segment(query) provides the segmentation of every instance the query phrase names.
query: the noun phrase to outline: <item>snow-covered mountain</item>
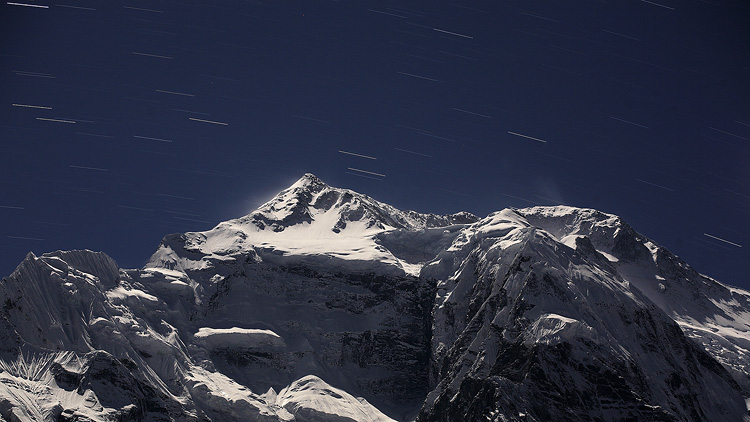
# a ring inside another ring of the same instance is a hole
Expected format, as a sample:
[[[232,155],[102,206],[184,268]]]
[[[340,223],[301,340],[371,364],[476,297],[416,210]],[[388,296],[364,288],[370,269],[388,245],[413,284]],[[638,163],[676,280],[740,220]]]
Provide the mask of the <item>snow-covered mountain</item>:
[[[167,235],[143,269],[123,270],[106,254],[83,250],[30,255],[0,285],[0,420],[37,421],[173,420],[188,421],[434,421],[591,420],[750,421],[745,400],[750,397],[750,292],[724,285],[697,272],[614,216],[585,208],[547,207],[502,210],[481,219],[466,212],[443,216],[402,211],[356,192],[330,187],[309,173],[250,215],[221,223],[210,231]]]

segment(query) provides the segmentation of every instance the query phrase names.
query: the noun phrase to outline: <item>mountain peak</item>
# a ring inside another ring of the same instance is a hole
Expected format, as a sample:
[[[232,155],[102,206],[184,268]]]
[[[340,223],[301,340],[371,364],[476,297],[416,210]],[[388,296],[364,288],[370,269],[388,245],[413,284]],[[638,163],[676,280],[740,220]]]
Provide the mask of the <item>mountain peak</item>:
[[[319,191],[324,188],[329,187],[326,183],[312,173],[306,173],[292,185],[286,190],[292,190],[296,188],[300,188],[306,190]]]
[[[361,223],[368,232],[372,230],[379,231],[394,229],[438,227],[472,223],[479,219],[466,211],[444,216],[420,213],[413,211],[403,211],[365,195],[348,189],[332,187],[311,173],[306,173],[300,179],[249,215],[226,223],[241,222],[245,224],[249,221],[261,230],[269,230],[279,232],[300,224],[325,223],[326,229],[338,234],[354,223]]]
[[[421,262],[401,262],[383,244],[382,234],[386,232],[434,229],[466,225],[478,221],[478,217],[466,212],[445,215],[425,214],[412,211],[403,211],[352,190],[329,186],[311,173],[306,173],[301,178],[250,214],[239,218],[221,223],[210,231],[199,233],[188,233],[182,236],[169,236],[162,242],[163,246],[152,258],[147,266],[173,268],[178,259],[170,254],[186,247],[192,251],[198,251],[209,256],[225,256],[252,250],[269,259],[296,257],[310,263],[311,260],[329,265],[332,259],[346,266],[362,264],[393,267],[398,272],[417,273]]]

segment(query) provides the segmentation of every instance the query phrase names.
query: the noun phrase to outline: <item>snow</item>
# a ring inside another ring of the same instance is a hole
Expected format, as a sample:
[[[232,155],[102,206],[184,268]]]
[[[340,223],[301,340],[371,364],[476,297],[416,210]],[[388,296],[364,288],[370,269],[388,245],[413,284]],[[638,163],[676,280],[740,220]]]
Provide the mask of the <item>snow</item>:
[[[198,404],[216,414],[223,415],[217,420],[254,420],[277,421],[289,421],[294,420],[285,412],[278,412],[260,397],[232,379],[218,372],[212,372],[200,367],[193,367],[191,371],[186,377],[186,384],[191,396]]]
[[[390,422],[396,422],[361,398],[356,398],[343,390],[330,386],[317,376],[309,375],[296,381],[279,392],[275,404],[284,408],[296,417],[296,421],[333,421]]]
[[[129,297],[135,297],[139,299],[144,300],[148,302],[159,302],[157,297],[147,293],[145,291],[133,288],[129,289],[125,289],[122,285],[115,288],[106,292],[107,296],[111,299],[125,299]]]
[[[261,329],[248,329],[235,327],[224,329],[201,327],[194,336],[196,340],[206,345],[210,348],[257,348],[266,347],[275,348],[284,346],[284,341],[280,336],[271,330]]]
[[[568,235],[563,237],[559,239],[561,243],[573,249],[576,249],[576,241],[579,237],[583,237],[582,235],[574,234],[570,235]]]
[[[318,421],[395,422],[362,398],[357,398],[343,390],[331,386],[317,376],[308,375],[296,380],[276,394],[274,390],[270,389],[262,395],[258,395],[220,373],[207,371],[196,367],[190,375],[188,384],[192,395],[197,401],[214,409],[219,409],[234,420],[297,421],[295,422]]]
[[[202,255],[199,259],[190,258],[172,244],[164,244],[152,257],[144,269],[179,278],[183,271],[194,271],[210,268],[213,262],[230,259],[234,255],[253,249],[262,260],[284,265],[294,263],[331,269],[344,268],[350,271],[370,272],[374,271],[397,275],[418,275],[426,262],[432,260],[438,252],[417,262],[404,256],[397,257],[382,240],[391,232],[439,227],[455,227],[451,219],[477,219],[466,212],[452,216],[439,216],[399,210],[353,191],[329,187],[310,174],[305,176],[250,215],[225,222],[206,232],[186,233],[185,250],[191,253],[198,252]]]
[[[654,243],[650,241],[645,241],[644,244],[652,254],[652,258],[656,263],[658,257],[659,247]]]
[[[542,315],[535,321],[531,325],[527,332],[525,339],[525,344],[530,345],[539,343],[544,344],[554,344],[566,341],[570,341],[576,337],[582,337],[591,338],[593,329],[585,324],[575,319],[566,317],[553,313],[547,313]]]
[[[169,269],[161,267],[146,267],[142,269],[145,274],[141,276],[144,277],[152,276],[153,275],[148,273],[157,273],[167,277],[170,277],[177,280],[174,281],[179,281],[179,279],[183,278],[185,274],[183,271]]]
[[[339,218],[338,210],[333,208],[325,211],[312,210],[313,223],[303,223],[289,227],[281,232],[275,232],[268,230],[248,230],[247,226],[232,225],[231,227],[248,235],[248,239],[252,244],[261,248],[270,247],[285,254],[296,255],[329,255],[349,260],[375,261],[388,262],[396,264],[394,257],[375,243],[372,236],[384,230],[375,228],[367,228],[365,223],[359,221],[348,224],[346,230],[337,233],[332,230]],[[234,239],[235,234],[229,231],[231,239],[221,236],[210,236],[203,248],[203,252],[211,252],[228,244]]]
[[[0,360],[0,397],[14,406],[12,410],[14,416],[22,421],[46,421],[57,420],[59,412],[63,410],[69,415],[74,415],[83,420],[88,419],[98,421],[103,416],[105,416],[113,410],[104,408],[90,390],[79,391],[66,389],[58,386],[51,369],[54,364],[60,364],[69,368],[80,369],[80,363],[72,352],[61,352],[59,353],[31,355],[19,354],[15,360],[10,362]]]
[[[609,253],[602,250],[596,249],[597,251],[598,252],[602,254],[607,260],[614,263],[619,262],[619,259],[613,255]]]

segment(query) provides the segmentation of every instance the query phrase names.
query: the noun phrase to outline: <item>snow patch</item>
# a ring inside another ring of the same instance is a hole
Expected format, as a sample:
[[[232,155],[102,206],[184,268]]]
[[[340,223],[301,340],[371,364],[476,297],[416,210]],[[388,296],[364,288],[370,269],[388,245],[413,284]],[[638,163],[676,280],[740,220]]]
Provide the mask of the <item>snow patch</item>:
[[[276,348],[283,347],[285,343],[281,336],[270,330],[262,329],[249,329],[234,327],[226,329],[220,329],[204,327],[198,330],[194,337],[196,341],[205,345],[210,349],[227,348]]]
[[[108,299],[119,299],[123,300],[131,297],[135,297],[142,300],[149,302],[158,303],[158,298],[141,290],[137,289],[126,289],[121,286],[115,288],[106,292]]]
[[[619,262],[619,259],[613,255],[604,251],[597,249],[597,253],[598,252],[604,256],[607,260],[613,263]]]
[[[279,392],[276,403],[294,415],[297,421],[335,421],[382,422],[395,422],[372,405],[363,398],[356,398],[345,391],[331,386],[315,375],[308,375],[294,382]]]
[[[536,321],[534,321],[527,331],[524,342],[527,346],[540,343],[543,344],[554,344],[570,340],[576,337],[582,337],[593,338],[592,333],[593,329],[584,323],[575,319],[563,316],[553,313],[542,314]]]
[[[565,236],[560,239],[560,242],[571,248],[575,250],[577,246],[576,245],[576,240],[580,237],[584,237],[586,236],[575,234],[571,235],[569,235]]]

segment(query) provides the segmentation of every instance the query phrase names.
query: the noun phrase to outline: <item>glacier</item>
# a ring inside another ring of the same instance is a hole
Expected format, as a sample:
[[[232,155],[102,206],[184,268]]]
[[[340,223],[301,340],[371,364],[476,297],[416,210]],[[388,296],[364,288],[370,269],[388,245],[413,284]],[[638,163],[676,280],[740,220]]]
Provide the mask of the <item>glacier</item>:
[[[464,212],[446,215],[402,211],[357,192],[329,186],[309,173],[252,213],[217,225],[212,230],[167,235],[142,269],[121,269],[106,253],[80,250],[28,255],[12,274],[0,281],[0,421],[430,421],[485,420],[494,421],[645,420],[664,421],[750,421],[746,402],[750,396],[750,293],[701,274],[613,214],[565,206],[501,210],[483,218]]]

